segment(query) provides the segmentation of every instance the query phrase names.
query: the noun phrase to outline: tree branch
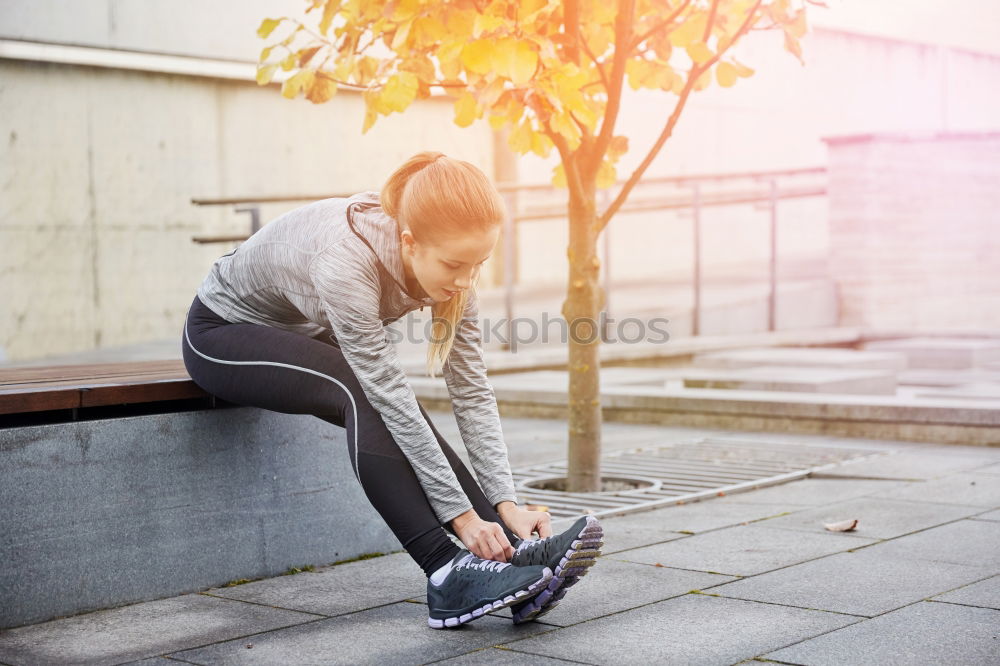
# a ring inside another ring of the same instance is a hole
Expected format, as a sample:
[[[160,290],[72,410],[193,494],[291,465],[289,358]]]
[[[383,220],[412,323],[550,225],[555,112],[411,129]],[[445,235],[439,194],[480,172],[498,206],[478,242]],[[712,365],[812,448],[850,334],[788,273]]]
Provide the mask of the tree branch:
[[[612,138],[618,114],[620,110],[621,100],[626,64],[631,54],[633,47],[631,40],[635,0],[618,0],[618,10],[615,21],[615,48],[609,87],[607,88],[608,102],[600,132],[593,147],[594,153],[602,159]]]
[[[726,48],[720,51],[711,59],[702,65],[693,67],[676,105],[659,137],[642,162],[632,174],[608,208],[598,219],[598,233],[603,230],[610,220],[624,203],[634,187],[639,181],[666,141],[671,135],[696,81],[704,72],[709,70],[733,44],[737,43],[740,37],[744,35],[750,28],[763,0],[756,0],[755,4],[749,11],[742,25]]]
[[[707,45],[708,40],[711,35],[712,29],[717,12],[719,0],[713,0],[712,4],[706,24],[705,32],[702,41]]]
[[[579,65],[579,57],[578,46],[580,42],[579,25],[579,13],[578,0],[564,0],[563,14],[564,26],[564,32],[567,36],[569,42],[572,46],[567,47],[567,59],[575,64]]]
[[[637,38],[632,45],[632,49],[636,48],[636,47],[652,35],[673,22],[681,12],[683,12],[691,2],[691,0],[684,0],[672,14],[665,20],[657,24],[652,28]]]
[[[587,44],[585,40],[581,40],[581,44],[586,53],[597,69],[606,91],[609,88],[608,81],[601,63],[596,58]]]

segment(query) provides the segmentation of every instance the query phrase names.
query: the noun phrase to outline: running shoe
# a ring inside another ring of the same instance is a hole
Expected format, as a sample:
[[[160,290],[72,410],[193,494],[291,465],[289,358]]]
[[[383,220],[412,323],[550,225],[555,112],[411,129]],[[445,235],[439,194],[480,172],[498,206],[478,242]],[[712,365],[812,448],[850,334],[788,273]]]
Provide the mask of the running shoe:
[[[511,606],[513,620],[516,625],[538,618],[556,607],[565,594],[567,589],[578,582],[596,562],[603,544],[603,528],[594,516],[583,516],[568,529],[560,534],[537,540],[518,540],[513,545],[516,551],[509,562],[519,567],[546,566],[552,570],[553,576],[544,589],[532,598],[521,601]]]
[[[480,559],[464,548],[452,559],[451,568],[441,582],[435,583],[429,577],[427,587],[427,596],[429,611],[428,625],[436,629],[455,627],[471,621],[491,612],[530,599],[544,590],[554,574],[547,566],[514,566],[510,563]]]

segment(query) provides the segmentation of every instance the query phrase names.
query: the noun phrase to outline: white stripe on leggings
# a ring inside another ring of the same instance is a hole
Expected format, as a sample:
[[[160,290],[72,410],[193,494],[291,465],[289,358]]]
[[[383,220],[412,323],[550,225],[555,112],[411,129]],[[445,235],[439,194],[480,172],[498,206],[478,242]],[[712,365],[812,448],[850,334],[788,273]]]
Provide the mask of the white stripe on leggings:
[[[338,380],[330,376],[308,368],[277,362],[268,362],[264,361],[254,362],[250,361],[240,362],[213,358],[197,350],[191,343],[187,327],[187,320],[185,320],[184,333],[188,346],[198,355],[210,361],[231,365],[257,365],[282,367],[306,372],[326,379],[341,387],[347,394],[351,402],[354,419],[355,436],[354,440],[354,467],[356,477],[361,484],[358,463],[358,432],[357,409],[353,396],[346,386]]]

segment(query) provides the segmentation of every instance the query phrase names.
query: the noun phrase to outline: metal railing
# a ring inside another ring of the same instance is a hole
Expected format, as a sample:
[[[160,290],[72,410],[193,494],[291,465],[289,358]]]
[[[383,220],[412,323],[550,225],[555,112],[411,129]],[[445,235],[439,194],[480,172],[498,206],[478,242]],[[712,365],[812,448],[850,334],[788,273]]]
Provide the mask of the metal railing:
[[[703,282],[702,251],[702,212],[706,208],[744,204],[752,204],[769,212],[768,292],[768,331],[776,330],[777,292],[777,245],[778,205],[781,200],[826,196],[825,167],[691,175],[643,179],[616,215],[657,211],[690,210],[693,236],[693,313],[692,334],[699,335],[701,331]],[[517,282],[517,228],[520,223],[566,217],[565,191],[548,184],[501,183],[496,186],[505,199],[509,214],[504,222],[503,245],[503,272],[504,303],[509,341]],[[211,236],[193,236],[192,241],[199,243],[234,242],[246,240],[261,227],[260,206],[267,203],[312,201],[333,197],[348,197],[355,193],[212,198],[192,198],[192,204],[202,206],[234,205],[236,212],[250,215],[250,234]],[[611,272],[611,230],[615,224],[613,219],[601,234],[601,249],[606,312],[610,312],[612,293]],[[526,195],[561,195],[563,200],[531,207],[521,205]],[[610,191],[606,189],[598,193],[598,212],[605,210],[610,202]],[[820,179],[824,181],[784,186],[779,181]],[[652,189],[671,189],[676,190],[670,194],[640,195]]]

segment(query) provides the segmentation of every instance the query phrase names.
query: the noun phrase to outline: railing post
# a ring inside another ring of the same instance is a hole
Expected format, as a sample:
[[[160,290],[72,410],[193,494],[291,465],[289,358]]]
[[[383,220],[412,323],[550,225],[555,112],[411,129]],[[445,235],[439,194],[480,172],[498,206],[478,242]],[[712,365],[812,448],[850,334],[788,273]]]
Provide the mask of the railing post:
[[[776,178],[772,177],[769,181],[770,227],[769,286],[768,311],[768,331],[776,331],[776,304],[777,282],[777,208],[778,198]]]
[[[507,191],[503,193],[507,213],[504,219],[503,236],[504,247],[503,254],[504,267],[503,272],[507,343],[501,346],[512,353],[516,352],[516,343],[513,337],[513,308],[515,259],[516,245],[514,233],[517,201],[516,196],[516,191]]]
[[[260,206],[255,204],[246,206],[236,206],[235,212],[240,213],[249,213],[251,221],[251,236],[261,228]]]
[[[692,199],[693,223],[693,250],[694,254],[693,287],[694,294],[692,332],[693,337],[701,334],[701,301],[702,281],[701,258],[701,230],[700,226],[701,216],[701,188],[699,182],[694,182],[693,187]]]

